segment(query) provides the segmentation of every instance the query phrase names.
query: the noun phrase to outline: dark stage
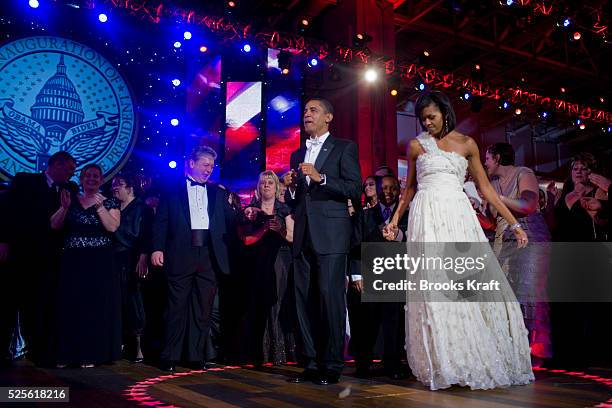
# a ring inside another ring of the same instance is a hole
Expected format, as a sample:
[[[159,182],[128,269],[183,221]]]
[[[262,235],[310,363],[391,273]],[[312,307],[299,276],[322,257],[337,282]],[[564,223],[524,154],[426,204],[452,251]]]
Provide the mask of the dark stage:
[[[286,378],[300,371],[294,365],[257,367],[220,366],[204,371],[193,371],[179,367],[175,374],[169,375],[151,366],[120,361],[115,364],[89,369],[40,369],[23,360],[16,363],[16,368],[0,373],[0,383],[4,386],[41,386],[70,387],[70,403],[59,403],[54,406],[97,407],[127,407],[131,406],[152,407],[326,407],[330,406],[347,407],[472,407],[476,408],[493,407],[612,407],[612,370],[593,369],[582,372],[569,372],[561,370],[535,370],[536,380],[532,385],[484,391],[473,391],[460,387],[432,393],[413,378],[394,382],[381,375],[367,380],[354,378],[352,365],[348,365],[340,384],[325,386],[286,383]],[[22,407],[23,403],[2,405]],[[28,403],[32,407],[49,405]]]

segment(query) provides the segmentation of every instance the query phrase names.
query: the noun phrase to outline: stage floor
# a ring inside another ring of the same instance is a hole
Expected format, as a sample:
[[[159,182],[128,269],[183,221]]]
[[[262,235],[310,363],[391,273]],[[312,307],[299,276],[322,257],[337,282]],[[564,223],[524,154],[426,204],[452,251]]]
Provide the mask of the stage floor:
[[[389,407],[472,407],[476,408],[529,407],[612,407],[612,370],[592,369],[585,373],[542,370],[536,371],[536,384],[488,391],[473,391],[459,387],[433,392],[425,388],[413,378],[400,381],[392,381],[381,375],[368,380],[357,379],[351,375],[353,368],[348,366],[340,384],[325,386],[286,383],[286,378],[300,371],[296,366],[265,367],[259,368],[221,366],[202,372],[179,368],[176,374],[169,375],[151,366],[123,361],[111,365],[88,369],[38,369],[27,361],[18,361],[14,368],[0,370],[0,386],[67,386],[70,390],[70,404],[62,403],[46,404],[18,403],[1,405],[20,407],[29,406],[122,407],[146,406],[153,407],[172,406],[193,407]]]

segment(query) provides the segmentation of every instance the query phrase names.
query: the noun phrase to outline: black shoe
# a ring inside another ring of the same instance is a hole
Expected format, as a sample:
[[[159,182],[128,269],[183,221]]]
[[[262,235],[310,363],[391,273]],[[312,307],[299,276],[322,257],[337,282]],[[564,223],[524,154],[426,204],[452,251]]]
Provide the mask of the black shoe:
[[[357,367],[354,373],[354,376],[358,378],[365,379],[372,377],[373,373],[369,367]]]
[[[172,373],[176,371],[176,362],[172,361],[162,361],[161,363],[160,361],[160,366],[159,368],[163,371],[170,372]]]
[[[211,362],[206,361],[202,361],[199,365],[199,368],[202,370],[206,370],[212,368],[216,366],[216,364]]]
[[[318,372],[315,370],[309,369],[305,369],[303,372],[296,376],[288,379],[287,382],[294,383],[302,383],[314,381],[317,381],[319,378]]]
[[[386,370],[387,374],[388,377],[393,380],[402,380],[407,378],[411,376],[411,372],[407,367],[401,366],[401,367],[391,370]]]
[[[328,371],[324,373],[319,375],[319,377],[315,380],[313,382],[318,385],[329,385],[338,383],[340,379],[340,373],[335,372],[331,371]]]

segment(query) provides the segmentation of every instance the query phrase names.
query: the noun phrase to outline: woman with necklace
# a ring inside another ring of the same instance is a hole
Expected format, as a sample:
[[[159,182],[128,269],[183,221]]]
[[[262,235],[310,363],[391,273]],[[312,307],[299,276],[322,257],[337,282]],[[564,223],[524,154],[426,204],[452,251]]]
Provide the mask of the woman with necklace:
[[[66,189],[61,192],[61,207],[51,216],[51,228],[59,229],[66,225],[67,231],[58,285],[57,326],[57,366],[61,368],[73,364],[79,365],[84,368],[121,359],[121,319],[119,279],[113,266],[113,239],[112,234],[120,225],[119,204],[113,199],[108,199],[99,192],[103,179],[102,169],[95,164],[87,164],[81,171],[80,180],[84,192],[78,195],[69,193]]]
[[[248,359],[258,364],[269,362],[275,364],[281,364],[293,358],[295,345],[291,331],[291,315],[286,306],[290,303],[286,300],[291,256],[289,246],[293,239],[293,228],[294,222],[287,205],[279,201],[280,193],[280,181],[273,171],[265,171],[260,174],[257,189],[258,202],[244,211],[249,222],[240,226],[239,233],[247,249],[251,262],[247,263],[251,268],[246,272],[249,291],[248,298],[247,316],[252,317],[247,319],[248,332],[253,340],[245,342],[253,345]]]

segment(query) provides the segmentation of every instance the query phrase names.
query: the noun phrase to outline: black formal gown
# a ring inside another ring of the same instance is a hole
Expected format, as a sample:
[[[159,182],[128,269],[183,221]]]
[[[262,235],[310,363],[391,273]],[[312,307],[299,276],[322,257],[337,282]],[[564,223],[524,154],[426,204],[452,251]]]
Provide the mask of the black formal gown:
[[[65,242],[59,279],[57,313],[57,364],[107,363],[121,358],[121,302],[119,277],[113,264],[113,236],[103,226],[94,207],[83,208],[75,195],[65,219],[68,234]],[[103,204],[108,209],[118,209],[120,205],[113,199],[106,199]]]
[[[248,288],[248,306],[245,311],[248,337],[248,346],[250,350],[249,360],[258,363],[267,363],[280,364],[291,360],[295,361],[295,343],[292,324],[295,320],[294,315],[295,311],[290,300],[291,291],[287,291],[291,258],[289,243],[275,231],[267,231],[259,241],[246,247],[246,253],[249,260],[244,281]],[[274,215],[284,228],[285,218],[290,212],[289,207],[276,200],[274,208]],[[250,225],[254,229],[259,229],[264,222],[266,218],[270,216],[259,213],[259,218]],[[261,209],[260,204],[255,205]]]

